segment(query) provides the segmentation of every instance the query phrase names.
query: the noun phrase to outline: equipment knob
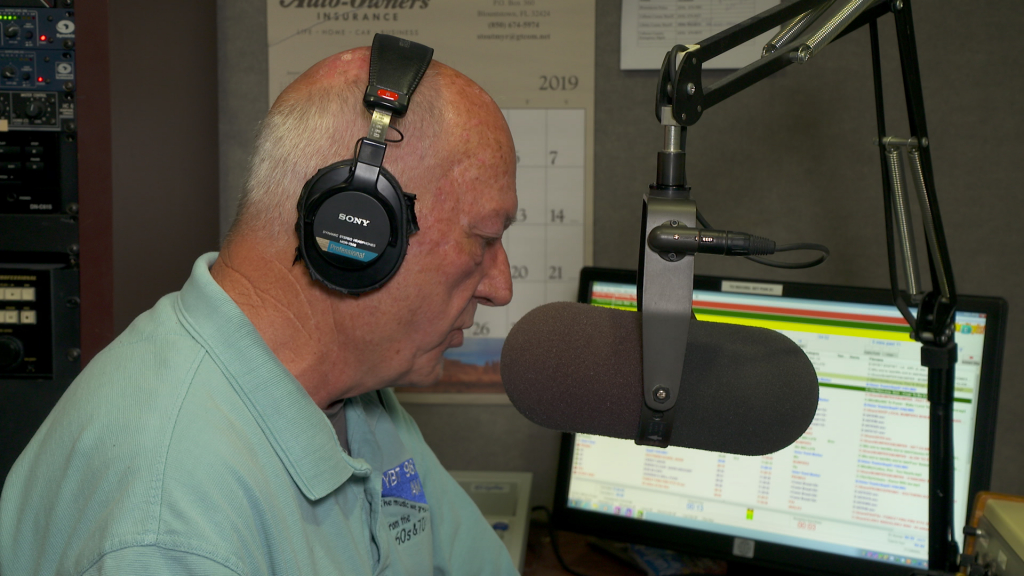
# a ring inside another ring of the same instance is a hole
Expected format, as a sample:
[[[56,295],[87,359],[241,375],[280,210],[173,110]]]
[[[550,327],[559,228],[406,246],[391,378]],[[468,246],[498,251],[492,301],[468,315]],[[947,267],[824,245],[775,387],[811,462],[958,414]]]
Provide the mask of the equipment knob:
[[[2,70],[2,76],[5,78],[14,78],[17,73],[17,69],[12,65],[7,65]]]
[[[12,24],[5,29],[4,34],[9,38],[14,38],[18,36],[20,32],[20,28],[16,25]]]
[[[43,107],[33,101],[31,101],[25,105],[24,111],[25,115],[29,118],[37,118],[42,115],[43,111]]]
[[[24,354],[24,349],[21,341],[13,336],[0,336],[0,371],[5,371],[15,367],[22,361]]]

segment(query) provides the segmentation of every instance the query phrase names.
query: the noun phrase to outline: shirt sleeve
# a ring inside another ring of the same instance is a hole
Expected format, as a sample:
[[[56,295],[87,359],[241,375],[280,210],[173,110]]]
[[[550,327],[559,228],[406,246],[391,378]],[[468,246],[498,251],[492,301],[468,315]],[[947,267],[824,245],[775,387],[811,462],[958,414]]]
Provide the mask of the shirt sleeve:
[[[135,576],[143,574],[150,576],[172,575],[177,576],[241,576],[241,574],[222,563],[200,554],[167,548],[155,545],[126,547],[106,554],[90,568],[84,572],[82,576]]]
[[[507,548],[484,518],[479,509],[465,491],[443,467],[424,439],[414,420],[401,406],[390,389],[385,389],[384,396],[387,411],[416,462],[431,511],[431,529],[433,533],[434,575],[457,575],[468,574],[491,575],[517,575],[518,571],[514,565]]]

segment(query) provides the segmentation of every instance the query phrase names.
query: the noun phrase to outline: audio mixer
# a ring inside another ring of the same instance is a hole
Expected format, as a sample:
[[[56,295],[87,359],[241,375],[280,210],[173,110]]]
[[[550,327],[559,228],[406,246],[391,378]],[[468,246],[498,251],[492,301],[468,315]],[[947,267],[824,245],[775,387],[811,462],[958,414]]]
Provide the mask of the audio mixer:
[[[76,24],[73,0],[0,0],[0,439],[0,483],[35,430],[80,369],[78,178],[76,108]]]

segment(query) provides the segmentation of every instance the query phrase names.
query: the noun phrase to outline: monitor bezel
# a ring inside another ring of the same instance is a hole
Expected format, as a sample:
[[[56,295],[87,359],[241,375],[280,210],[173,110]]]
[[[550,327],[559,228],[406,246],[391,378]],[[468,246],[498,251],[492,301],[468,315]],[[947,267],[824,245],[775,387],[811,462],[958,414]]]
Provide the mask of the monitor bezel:
[[[728,560],[738,568],[751,567],[770,568],[799,573],[853,576],[869,572],[881,576],[907,574],[908,566],[840,555],[791,546],[756,540],[754,558],[743,558],[732,555],[735,536],[667,525],[567,507],[568,494],[575,434],[563,432],[557,471],[553,520],[555,528],[613,540],[649,545]],[[998,297],[960,295],[957,310],[986,314],[986,336],[983,351],[968,498],[964,505],[969,507],[978,492],[990,488],[998,398],[1006,331],[1007,301]],[[781,285],[785,297],[846,301],[858,303],[892,305],[891,292],[885,289],[699,275],[694,277],[694,289],[720,291],[723,281],[753,282]],[[592,284],[598,281],[636,284],[636,271],[621,269],[586,267],[581,271],[578,301],[588,303]]]

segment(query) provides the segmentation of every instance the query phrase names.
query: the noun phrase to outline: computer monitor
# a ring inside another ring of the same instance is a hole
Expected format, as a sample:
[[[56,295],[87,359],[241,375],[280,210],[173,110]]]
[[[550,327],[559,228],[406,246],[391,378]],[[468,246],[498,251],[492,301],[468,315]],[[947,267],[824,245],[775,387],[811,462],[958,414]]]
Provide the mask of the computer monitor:
[[[819,407],[809,430],[791,446],[768,456],[750,457],[672,447],[664,449],[635,445],[632,441],[581,434],[564,434],[559,465],[554,516],[556,527],[615,540],[640,543],[731,560],[745,566],[818,574],[903,574],[928,565],[929,406],[926,395],[927,370],[920,365],[920,348],[886,290],[696,276],[692,307],[699,319],[773,328],[797,342],[813,363],[819,379]],[[954,409],[955,487],[955,530],[960,531],[974,493],[989,486],[1007,304],[1001,298],[960,296],[956,321],[958,355]],[[581,275],[580,301],[636,311],[635,271],[586,268]]]

